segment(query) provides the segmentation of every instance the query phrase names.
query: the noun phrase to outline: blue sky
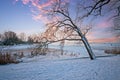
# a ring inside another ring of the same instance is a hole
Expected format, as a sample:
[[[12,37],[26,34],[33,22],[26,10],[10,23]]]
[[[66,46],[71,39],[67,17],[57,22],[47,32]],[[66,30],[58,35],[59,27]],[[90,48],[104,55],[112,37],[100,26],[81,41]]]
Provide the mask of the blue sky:
[[[44,27],[44,26],[39,20],[39,22],[34,20],[32,17],[32,13],[29,7],[24,5],[25,4],[21,4],[23,3],[19,1],[20,2],[15,3],[15,1],[13,0],[0,0],[0,11],[1,9],[0,14],[0,33],[4,33],[2,32],[10,30],[13,31],[17,33],[25,32],[27,34],[38,33],[42,31]]]
[[[29,35],[31,34],[43,32],[45,28],[45,24],[43,24],[41,20],[37,21],[34,19],[33,20],[33,15],[30,5],[28,3],[24,3],[20,0],[16,2],[14,1],[16,0],[0,0],[0,11],[1,9],[0,14],[0,33],[3,33],[4,31],[8,31],[10,30],[15,32],[18,33],[18,34],[23,32]],[[93,39],[98,39],[109,38],[113,38],[113,36],[111,32],[107,31],[106,32],[106,28],[108,28],[110,26],[111,22],[108,22],[107,19],[108,16],[106,15],[107,16],[100,17],[94,21],[95,23],[95,28],[94,26],[92,30],[91,31],[93,32],[89,32],[88,38]],[[22,0],[25,1],[30,1],[28,0]]]

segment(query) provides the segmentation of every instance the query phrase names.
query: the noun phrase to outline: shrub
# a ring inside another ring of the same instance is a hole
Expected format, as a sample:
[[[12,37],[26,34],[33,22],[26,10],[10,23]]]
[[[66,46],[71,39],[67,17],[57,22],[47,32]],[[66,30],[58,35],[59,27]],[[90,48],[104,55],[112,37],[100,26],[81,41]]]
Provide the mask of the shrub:
[[[118,48],[114,48],[116,49],[108,49],[104,51],[106,53],[111,54],[109,53],[114,54],[120,54],[120,49]]]
[[[47,53],[47,51],[46,53],[47,49],[44,49],[38,48],[33,51],[31,51],[31,56],[34,57],[32,56],[42,55],[46,55]]]
[[[19,61],[18,61],[13,57],[15,56],[13,56],[9,53],[8,52],[3,54],[0,52],[0,64],[4,64],[13,63],[19,63]]]
[[[48,50],[48,45],[45,44],[47,43],[42,42],[40,43],[35,47],[33,51],[31,51],[31,56],[34,57],[32,56],[42,55],[46,55]]]

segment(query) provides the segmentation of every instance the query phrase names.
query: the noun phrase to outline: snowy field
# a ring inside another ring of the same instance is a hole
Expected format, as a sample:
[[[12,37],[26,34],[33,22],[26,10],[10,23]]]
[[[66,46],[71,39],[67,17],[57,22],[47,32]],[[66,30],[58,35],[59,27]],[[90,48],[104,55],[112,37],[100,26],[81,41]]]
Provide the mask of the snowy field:
[[[29,62],[25,62],[17,64],[3,65],[0,66],[0,80],[120,80],[120,57],[118,54],[118,56],[98,58],[95,60],[91,60],[87,58],[85,59],[73,58],[75,59],[58,59],[54,60],[46,59],[43,60],[42,58],[35,57],[33,61]]]
[[[60,56],[53,55],[49,55],[49,54],[45,56],[37,56],[32,58],[28,58],[26,57],[22,58],[23,62],[16,64],[0,65],[0,80],[120,80],[120,55],[116,55],[106,54],[104,53],[104,49],[111,48],[115,47],[114,46],[113,44],[91,44],[91,45],[96,56],[98,56],[96,60],[90,60],[86,51],[83,45],[66,45],[64,48],[65,52],[68,54],[74,53],[76,54],[80,54],[79,56],[75,56],[59,55]],[[35,46],[33,45],[20,45],[18,46],[6,47],[2,48],[3,50],[8,49],[19,49],[17,50],[24,49],[32,48]],[[52,48],[59,49],[59,47],[55,45],[51,45],[48,47]],[[119,47],[119,44],[115,44],[115,46],[118,45]]]

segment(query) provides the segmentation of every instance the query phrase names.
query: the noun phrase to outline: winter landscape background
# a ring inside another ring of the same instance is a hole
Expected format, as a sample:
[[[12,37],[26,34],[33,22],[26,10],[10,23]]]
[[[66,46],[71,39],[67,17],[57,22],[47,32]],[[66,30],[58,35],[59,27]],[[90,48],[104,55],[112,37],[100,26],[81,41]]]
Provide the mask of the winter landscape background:
[[[120,80],[120,0],[0,0],[0,80]]]

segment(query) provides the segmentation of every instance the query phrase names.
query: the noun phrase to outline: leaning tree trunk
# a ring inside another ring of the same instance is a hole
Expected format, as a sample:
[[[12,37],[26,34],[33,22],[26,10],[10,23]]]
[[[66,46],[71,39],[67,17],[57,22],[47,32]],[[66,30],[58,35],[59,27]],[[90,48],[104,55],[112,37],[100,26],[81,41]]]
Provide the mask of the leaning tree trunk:
[[[91,47],[88,42],[87,37],[86,39],[85,35],[82,34],[80,30],[81,29],[78,29],[75,25],[76,29],[76,30],[78,34],[81,38],[81,39],[84,44],[87,51],[89,55],[91,60],[94,60],[95,58],[95,56],[91,48]]]
[[[95,58],[95,56],[91,48],[91,47],[88,42],[87,38],[84,36],[81,37],[83,44],[84,42],[85,48],[86,48],[91,60],[94,60]]]

